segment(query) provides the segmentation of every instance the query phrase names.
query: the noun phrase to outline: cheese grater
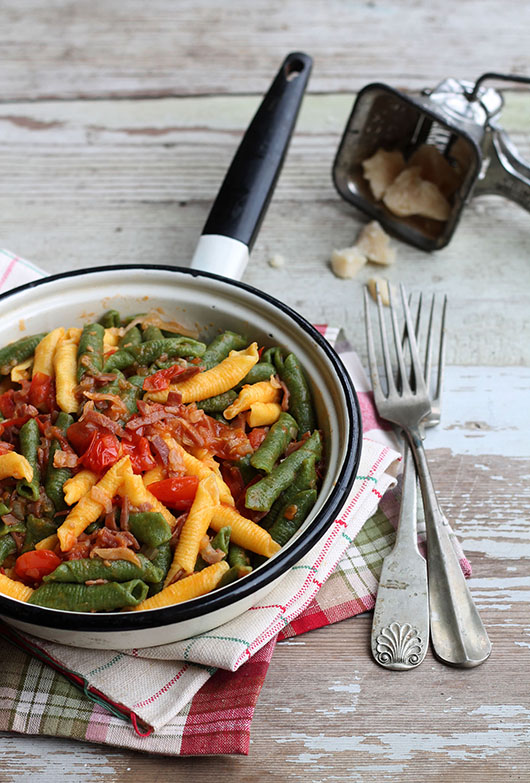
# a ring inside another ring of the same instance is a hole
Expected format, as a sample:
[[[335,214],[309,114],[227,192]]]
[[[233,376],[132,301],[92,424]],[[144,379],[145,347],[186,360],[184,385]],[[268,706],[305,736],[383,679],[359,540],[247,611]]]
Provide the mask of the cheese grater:
[[[448,78],[432,90],[427,89],[418,95],[407,95],[382,83],[370,83],[358,94],[336,155],[333,167],[333,180],[339,194],[404,241],[425,250],[441,249],[450,241],[466,204],[474,195],[497,194],[510,199],[530,211],[530,166],[522,160],[509,137],[498,123],[503,101],[501,93],[482,84],[489,79],[530,83],[530,78],[521,76],[486,73],[474,83]],[[415,214],[399,216],[392,212],[381,199],[376,199],[363,170],[363,163],[379,150],[402,152],[405,167],[414,154],[426,145],[435,149],[453,169],[457,185],[447,198],[449,206],[447,219],[442,220]]]

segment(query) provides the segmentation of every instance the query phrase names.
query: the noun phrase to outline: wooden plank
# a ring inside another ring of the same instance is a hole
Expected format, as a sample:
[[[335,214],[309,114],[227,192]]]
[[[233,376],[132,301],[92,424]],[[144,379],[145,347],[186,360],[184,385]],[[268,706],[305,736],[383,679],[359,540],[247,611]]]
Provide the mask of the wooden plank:
[[[316,59],[311,91],[353,91],[372,81],[387,80],[397,87],[420,88],[433,86],[446,76],[473,79],[489,68],[499,71],[529,73],[530,65],[526,34],[530,21],[530,7],[515,0],[506,0],[500,13],[496,0],[450,0],[442,4],[418,3],[414,0],[392,3],[352,3],[340,0],[308,4],[302,0],[256,0],[252,2],[201,0],[151,0],[124,0],[118,3],[88,0],[6,0],[2,5],[0,94],[4,100],[89,97],[263,92],[285,56],[291,49],[306,50]]]
[[[258,98],[217,98],[29,104],[0,107],[0,171],[0,204],[3,220],[2,244],[52,272],[101,264],[130,262],[187,264],[211,204],[244,129],[256,107]],[[362,284],[381,269],[368,264],[354,280],[338,280],[331,272],[328,261],[333,248],[351,245],[364,220],[361,214],[337,196],[330,174],[336,148],[352,102],[352,96],[309,96],[303,106],[298,127],[272,202],[257,242],[244,280],[282,299],[314,322],[341,323],[353,344],[364,351],[364,328],[360,317]],[[450,299],[448,362],[454,364],[525,365],[530,361],[530,343],[527,338],[530,267],[527,256],[528,213],[508,201],[493,196],[472,200],[449,247],[430,255],[396,241],[399,261],[385,273],[392,282],[402,280],[411,287],[447,291]],[[523,153],[530,157],[529,99],[512,93],[507,96],[507,123]],[[271,269],[267,262],[276,253],[287,259],[283,269]]]
[[[379,669],[369,655],[370,614],[279,643],[256,710],[249,758],[171,759],[53,739],[3,736],[0,751],[1,783],[17,783],[21,774],[44,783],[53,783],[65,768],[65,777],[84,783],[130,783],[142,779],[171,783],[179,773],[193,783],[214,772],[221,783],[233,780],[287,780],[295,783],[345,781],[377,783],[389,776],[405,783],[417,780],[420,767],[422,781],[437,783],[454,781],[465,762],[466,780],[517,780],[526,777],[526,755],[530,734],[530,682],[520,674],[526,670],[530,646],[528,548],[524,509],[528,507],[528,459],[511,459],[503,455],[450,454],[447,449],[429,449],[429,457],[442,506],[454,522],[475,570],[470,586],[493,643],[493,655],[482,667],[465,671],[443,666],[429,654],[421,667],[406,675]]]

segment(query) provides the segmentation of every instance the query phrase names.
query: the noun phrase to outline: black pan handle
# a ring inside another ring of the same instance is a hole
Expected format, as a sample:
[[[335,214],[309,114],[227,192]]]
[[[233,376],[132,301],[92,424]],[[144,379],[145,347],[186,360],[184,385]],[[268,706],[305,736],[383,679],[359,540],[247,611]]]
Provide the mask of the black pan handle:
[[[293,52],[287,56],[246,132],[234,157],[210,212],[191,266],[238,278],[243,271],[232,268],[225,269],[221,258],[213,271],[213,261],[206,258],[214,252],[214,244],[202,241],[207,237],[225,237],[240,243],[247,254],[251,250],[275,187],[295,124],[312,66],[312,58],[303,53]],[[228,248],[226,240],[224,246]]]

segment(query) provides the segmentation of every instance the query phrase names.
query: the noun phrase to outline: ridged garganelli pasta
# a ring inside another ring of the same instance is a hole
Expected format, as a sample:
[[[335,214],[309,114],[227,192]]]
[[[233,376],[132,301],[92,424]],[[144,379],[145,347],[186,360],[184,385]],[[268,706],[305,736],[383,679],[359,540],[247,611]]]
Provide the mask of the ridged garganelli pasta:
[[[22,455],[12,451],[4,454],[0,455],[0,479],[11,477],[17,479],[24,479],[31,482],[33,476],[33,469],[27,459]]]
[[[113,465],[103,476],[78,502],[57,530],[57,534],[62,551],[69,551],[74,545],[78,537],[90,524],[98,519],[104,508],[103,502],[95,499],[96,495],[92,490],[97,487],[101,497],[105,496],[111,500],[119,489],[124,480],[124,474],[127,468],[130,468],[130,460],[127,455]]]
[[[33,365],[33,373],[34,377],[39,372],[52,377],[54,373],[54,357],[57,346],[63,338],[64,340],[65,330],[62,326],[53,330],[44,337],[38,344],[35,350],[35,355]]]
[[[173,385],[166,391],[148,394],[148,398],[157,401],[166,401],[170,391],[176,391],[181,395],[183,403],[198,402],[219,395],[231,389],[239,383],[259,360],[257,344],[253,342],[247,349],[240,351],[231,351],[228,357],[211,369],[199,374],[188,380]]]
[[[144,610],[164,607],[176,604],[206,594],[216,588],[224,575],[229,569],[227,561],[221,561],[178,581],[166,587],[156,595],[147,599],[135,607],[134,610]]]
[[[53,365],[55,373],[56,391],[57,402],[60,409],[67,413],[76,413],[79,407],[75,392],[77,384],[76,374],[77,368],[77,346],[75,342],[71,340],[61,340],[58,344],[55,351],[53,359]]]

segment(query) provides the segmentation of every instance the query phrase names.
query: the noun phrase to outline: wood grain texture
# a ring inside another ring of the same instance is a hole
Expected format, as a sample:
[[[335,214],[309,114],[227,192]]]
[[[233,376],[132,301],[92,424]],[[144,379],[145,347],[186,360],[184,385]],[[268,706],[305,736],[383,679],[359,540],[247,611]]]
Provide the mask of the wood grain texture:
[[[76,101],[0,106],[0,208],[2,212],[2,244],[42,266],[46,272],[124,262],[187,265],[215,195],[239,141],[260,99],[233,96],[226,98],[165,99],[158,101]],[[368,264],[354,280],[340,280],[333,275],[328,264],[332,248],[351,245],[365,220],[360,213],[339,198],[330,179],[333,160],[354,96],[308,96],[277,189],[257,240],[245,281],[282,299],[314,322],[342,323],[352,343],[363,351],[362,285],[369,277],[381,274],[381,268]],[[383,273],[392,281],[402,280],[408,287],[447,291],[450,301],[448,363],[462,364],[520,365],[530,363],[528,300],[530,273],[526,243],[530,216],[519,207],[498,197],[482,197],[471,202],[450,245],[431,255],[397,242],[398,262]],[[506,123],[523,154],[530,158],[530,102],[511,92],[507,95]],[[272,269],[266,262],[278,252],[287,260],[283,269]]]
[[[3,736],[0,748],[1,783],[18,783],[21,768],[43,783],[53,783],[66,758],[68,775],[80,783],[132,783],[140,778],[169,783],[179,774],[194,783],[214,769],[220,781],[282,780],[325,783],[336,781],[379,781],[387,779],[443,783],[456,780],[464,768],[466,781],[524,780],[527,769],[526,751],[530,737],[530,683],[525,674],[529,665],[530,636],[527,526],[523,509],[528,508],[528,476],[530,461],[496,456],[452,455],[442,448],[428,452],[442,507],[454,521],[475,572],[469,584],[493,643],[493,656],[481,667],[467,671],[452,669],[437,662],[430,652],[421,667],[406,675],[378,668],[369,655],[371,615],[362,616],[288,640],[277,647],[253,720],[250,758],[169,759],[45,738]]]
[[[357,90],[376,79],[409,91],[434,85],[447,76],[472,79],[488,69],[530,73],[528,38],[530,6],[515,0],[451,0],[439,5],[420,0],[387,1],[221,0],[4,0],[0,8],[0,186],[1,244],[40,265],[46,272],[123,262],[187,264],[220,183],[243,132],[286,53],[299,48],[315,57],[314,71],[287,159],[244,280],[286,301],[312,321],[340,324],[364,359],[364,333],[361,304],[362,284],[380,269],[368,266],[353,280],[338,280],[328,267],[331,249],[351,245],[365,218],[338,198],[330,178],[333,159]],[[44,737],[0,735],[0,783],[75,781],[80,783],[201,782],[208,776],[219,782],[372,783],[388,780],[435,783],[527,780],[530,734],[528,524],[530,459],[526,443],[530,355],[528,213],[503,199],[484,197],[471,201],[448,248],[429,255],[396,242],[398,261],[388,272],[389,280],[449,294],[448,372],[442,425],[428,434],[427,445],[442,506],[455,525],[475,569],[470,585],[494,644],[491,660],[478,669],[460,672],[441,665],[430,653],[422,666],[406,675],[377,668],[369,654],[370,614],[278,644],[256,711],[249,758],[173,759]],[[507,91],[502,121],[523,154],[530,158],[530,98],[527,89]],[[267,262],[274,253],[285,257],[285,266],[274,270]]]
[[[397,87],[433,87],[442,77],[453,75],[472,80],[488,69],[525,73],[530,69],[526,34],[530,21],[530,7],[514,0],[503,3],[501,14],[496,0],[450,0],[442,4],[403,0],[399,2],[347,2],[340,0],[308,3],[304,0],[181,0],[172,3],[165,0],[108,2],[104,0],[6,0],[2,3],[0,95],[8,99],[168,95],[262,92],[288,51],[305,50],[315,58],[316,66],[310,89],[317,92],[357,90],[369,81],[389,80]]]

